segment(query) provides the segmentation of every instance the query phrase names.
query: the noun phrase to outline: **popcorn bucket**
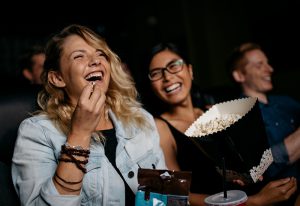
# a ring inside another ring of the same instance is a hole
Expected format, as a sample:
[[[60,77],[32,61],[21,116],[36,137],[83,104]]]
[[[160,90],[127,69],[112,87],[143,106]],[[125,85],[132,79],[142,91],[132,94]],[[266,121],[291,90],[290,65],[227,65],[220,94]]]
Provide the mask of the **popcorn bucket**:
[[[186,131],[185,133],[207,157],[213,161],[219,173],[224,176],[222,169],[223,164],[222,159],[226,159],[226,181],[232,181],[236,179],[240,179],[246,184],[255,183],[266,170],[273,161],[271,150],[270,151],[264,124],[259,107],[257,98],[247,97],[217,104],[213,106],[196,120]]]

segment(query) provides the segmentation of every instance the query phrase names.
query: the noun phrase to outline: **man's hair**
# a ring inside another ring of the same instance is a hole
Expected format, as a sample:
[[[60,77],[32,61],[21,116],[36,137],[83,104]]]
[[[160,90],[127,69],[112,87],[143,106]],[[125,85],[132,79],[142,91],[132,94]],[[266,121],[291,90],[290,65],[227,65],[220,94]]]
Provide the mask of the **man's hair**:
[[[241,68],[246,63],[244,62],[243,61],[244,57],[247,52],[258,49],[261,50],[261,46],[255,43],[249,42],[248,43],[244,43],[234,49],[230,56],[229,56],[227,64],[227,67],[230,73],[235,70]]]
[[[233,79],[232,72],[236,70],[243,69],[244,67],[247,63],[244,58],[246,53],[253,50],[261,50],[261,46],[255,43],[251,42],[246,42],[248,43],[244,43],[234,49],[231,54],[230,54],[226,64],[227,72],[230,79],[234,82],[236,81]]]
[[[34,45],[26,50],[20,57],[19,62],[19,67],[22,72],[25,69],[29,69],[31,72],[33,64],[32,59],[32,58],[34,55],[43,54],[45,53],[44,49],[45,48],[40,45]]]

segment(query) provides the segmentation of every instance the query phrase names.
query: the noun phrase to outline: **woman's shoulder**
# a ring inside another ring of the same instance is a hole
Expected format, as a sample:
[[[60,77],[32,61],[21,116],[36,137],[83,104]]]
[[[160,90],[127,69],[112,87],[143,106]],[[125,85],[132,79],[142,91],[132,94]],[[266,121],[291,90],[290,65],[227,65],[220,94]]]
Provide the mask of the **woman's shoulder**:
[[[167,128],[168,128],[167,120],[164,119],[160,116],[155,116],[154,119],[156,124],[159,129],[163,129],[163,130]]]
[[[59,132],[57,128],[54,124],[49,118],[46,114],[39,114],[27,118],[22,121],[20,125],[19,130],[25,130],[29,129],[36,130],[52,131],[56,131]]]
[[[23,120],[21,124],[29,124],[31,123],[39,125],[46,125],[50,123],[50,120],[47,115],[43,114],[37,114],[39,115],[35,115],[27,118]]]
[[[52,145],[58,143],[59,143],[60,146],[64,140],[65,141],[66,136],[62,131],[55,126],[54,122],[50,120],[48,116],[43,114],[39,114],[25,119],[21,123],[18,130],[18,134],[17,143],[16,145],[20,146],[20,147],[27,142],[32,145],[39,144],[48,145]]]

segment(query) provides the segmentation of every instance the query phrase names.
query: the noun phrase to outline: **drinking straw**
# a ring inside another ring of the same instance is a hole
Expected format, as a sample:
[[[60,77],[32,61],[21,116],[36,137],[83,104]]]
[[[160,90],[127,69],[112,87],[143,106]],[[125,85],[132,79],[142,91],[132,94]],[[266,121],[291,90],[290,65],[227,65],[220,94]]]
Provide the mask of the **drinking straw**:
[[[225,159],[226,158],[222,157],[222,170],[223,174],[222,176],[223,184],[223,188],[224,198],[227,198],[227,194],[226,179],[226,172]]]

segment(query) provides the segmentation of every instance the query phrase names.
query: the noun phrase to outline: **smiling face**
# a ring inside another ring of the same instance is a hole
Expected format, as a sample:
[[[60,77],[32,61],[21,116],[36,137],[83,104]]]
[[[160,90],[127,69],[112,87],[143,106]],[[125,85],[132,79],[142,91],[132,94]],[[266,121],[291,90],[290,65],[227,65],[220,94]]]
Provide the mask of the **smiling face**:
[[[167,70],[163,70],[163,74],[162,78],[155,81],[151,81],[151,85],[153,90],[158,97],[163,101],[169,104],[181,104],[186,101],[190,98],[190,91],[192,84],[192,66],[190,65],[183,64],[183,68],[180,72],[173,74],[169,73]],[[149,72],[157,68],[164,68],[172,62],[176,62],[177,60],[181,59],[181,57],[169,50],[164,50],[154,55],[151,61],[149,68]]]
[[[101,86],[102,92],[106,93],[107,91],[110,79],[110,65],[107,58],[106,54],[99,48],[95,48],[87,43],[84,39],[76,35],[72,35],[66,38],[62,46],[62,51],[60,61],[60,71],[55,73],[53,83],[58,87],[64,88],[70,99],[73,104],[76,104],[79,98],[84,87],[91,82],[95,82],[97,84]]]
[[[236,71],[236,77],[235,79],[240,82],[242,86],[244,91],[246,94],[265,93],[273,89],[272,81],[271,77],[273,72],[273,68],[269,65],[268,60],[266,56],[261,50],[257,49],[246,52],[244,58],[246,62],[245,66]]]

